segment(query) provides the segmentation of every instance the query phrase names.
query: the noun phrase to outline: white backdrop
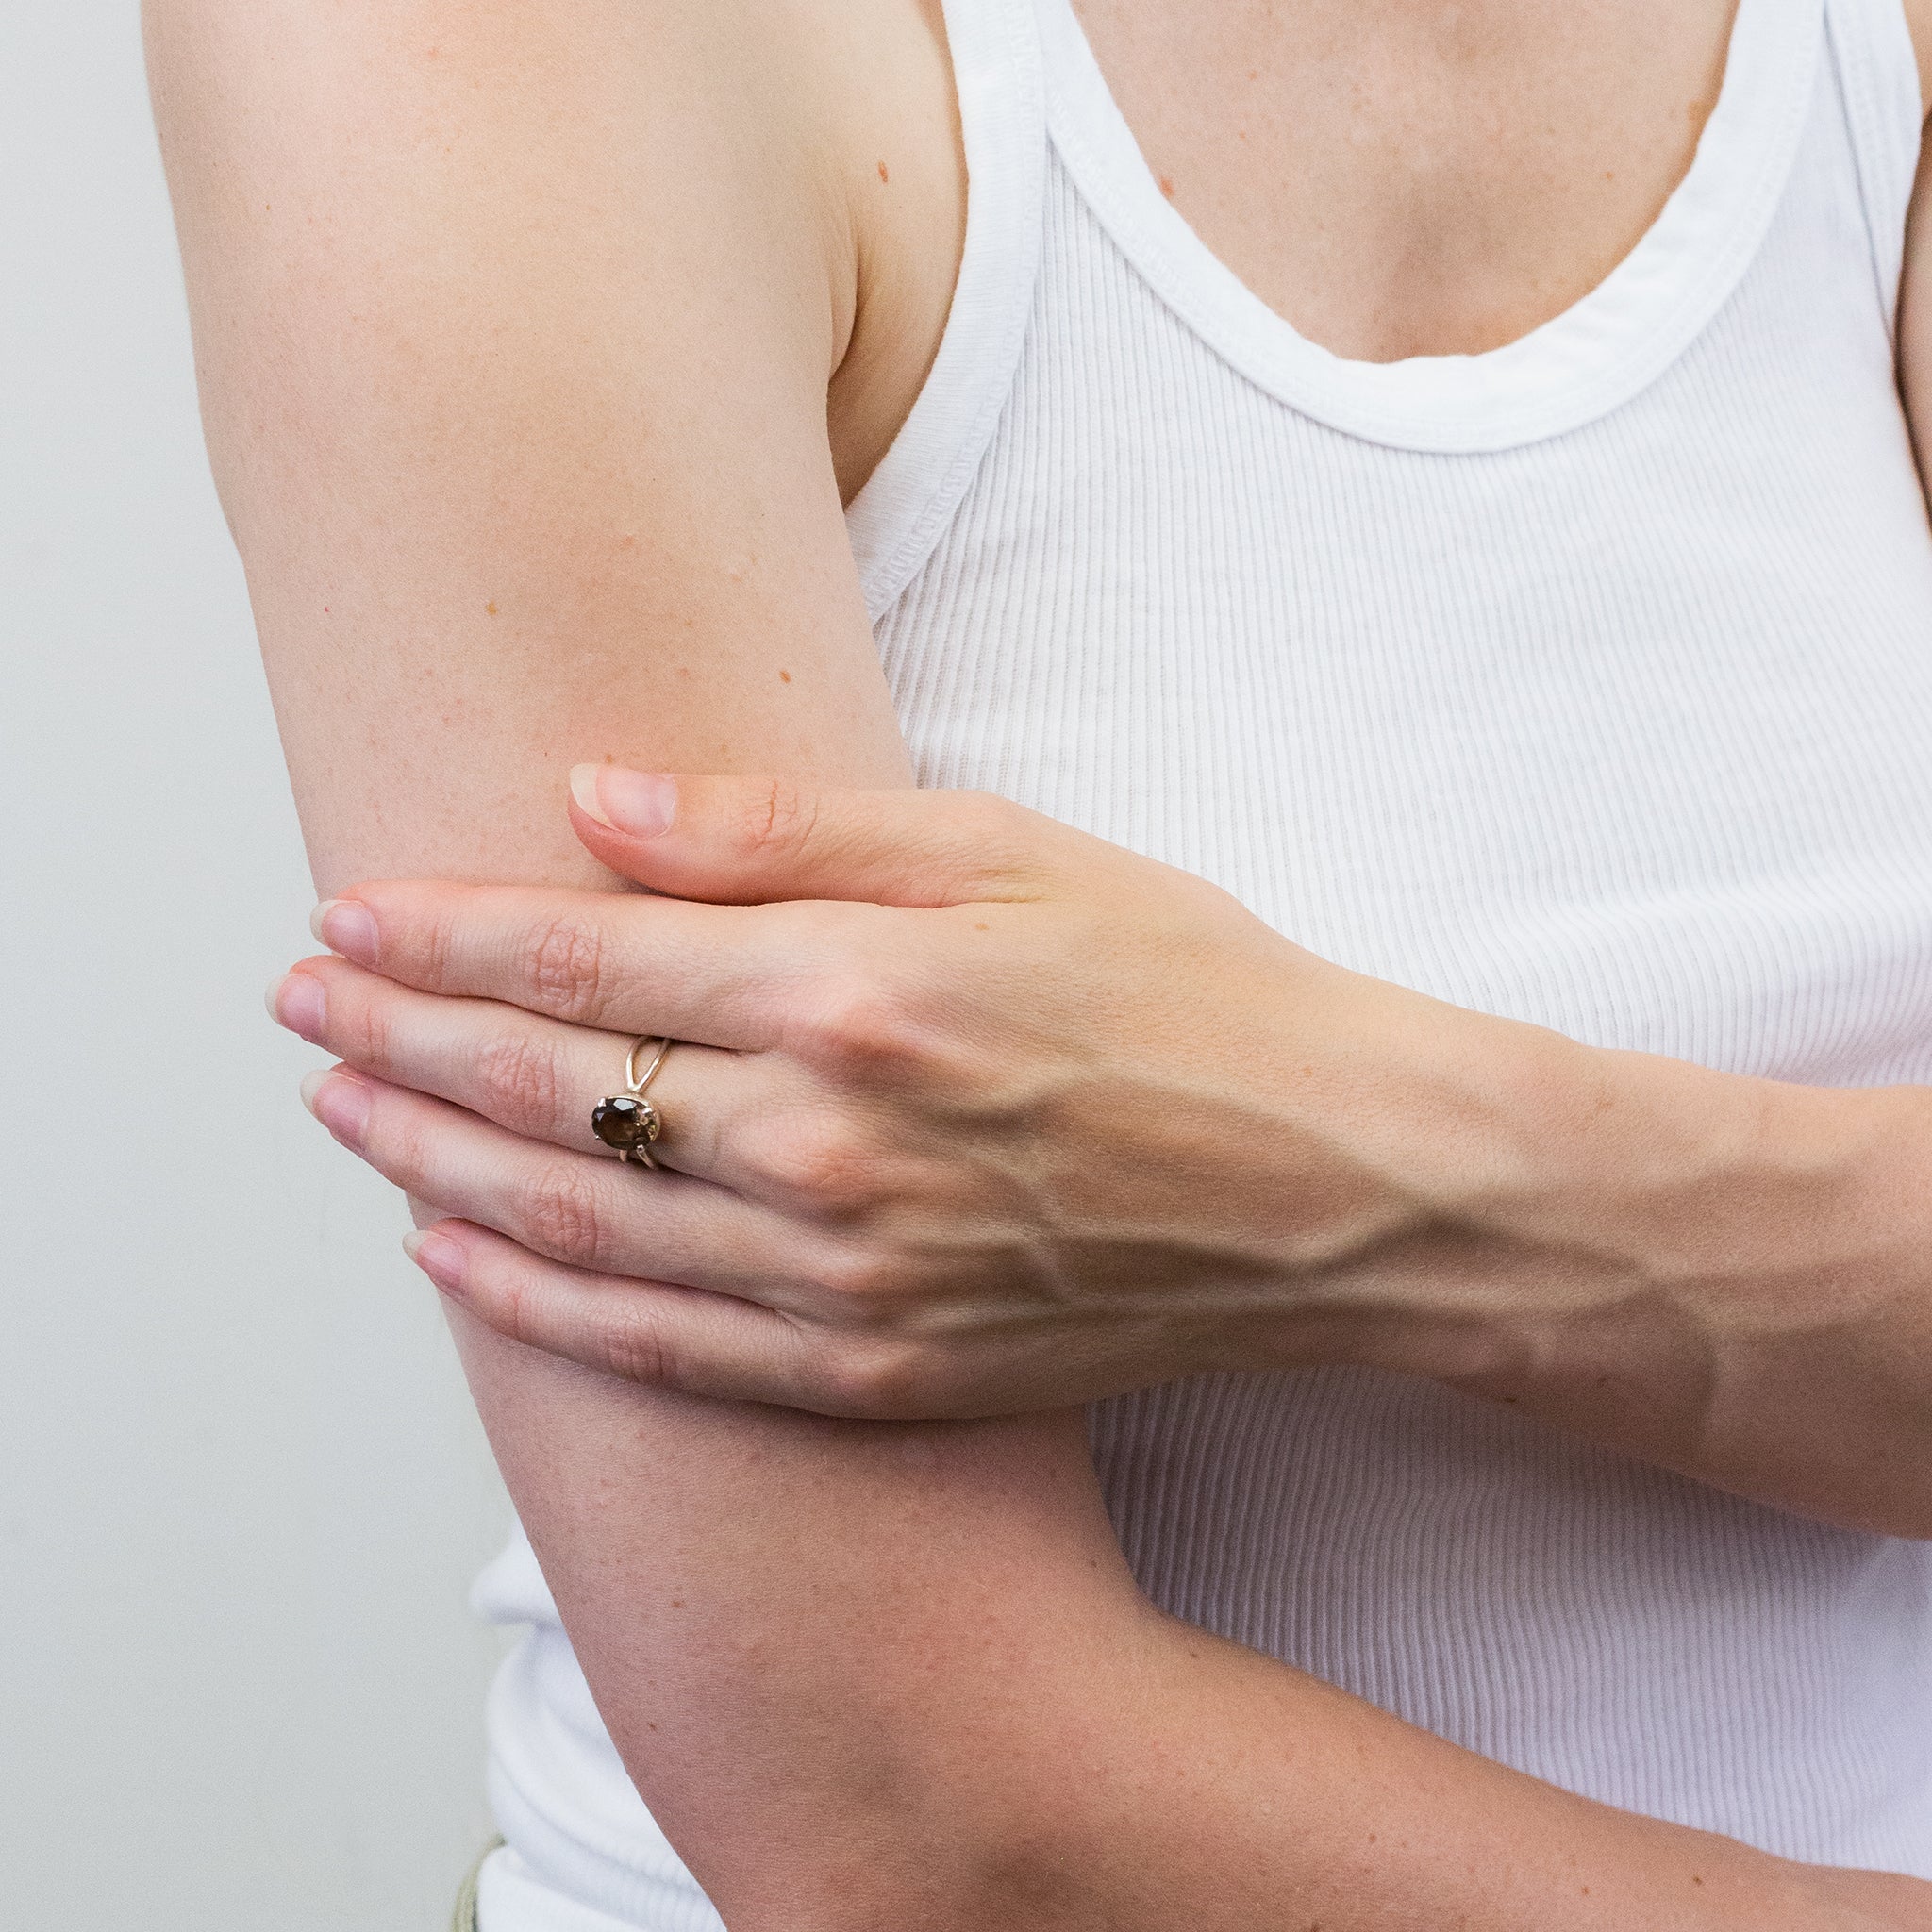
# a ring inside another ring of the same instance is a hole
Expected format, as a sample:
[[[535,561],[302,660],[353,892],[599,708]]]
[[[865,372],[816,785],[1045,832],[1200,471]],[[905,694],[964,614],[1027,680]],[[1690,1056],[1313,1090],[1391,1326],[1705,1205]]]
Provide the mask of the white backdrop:
[[[306,950],[309,892],[236,562],[205,470],[177,267],[142,84],[135,0],[0,4],[0,1923],[35,1932],[442,1932],[451,1893],[487,1827],[479,1782],[480,1697],[496,1644],[468,1621],[462,1593],[508,1519],[430,1291],[399,1255],[402,1209],[300,1111],[294,1086],[315,1055],[270,1025],[261,992],[273,971]]]

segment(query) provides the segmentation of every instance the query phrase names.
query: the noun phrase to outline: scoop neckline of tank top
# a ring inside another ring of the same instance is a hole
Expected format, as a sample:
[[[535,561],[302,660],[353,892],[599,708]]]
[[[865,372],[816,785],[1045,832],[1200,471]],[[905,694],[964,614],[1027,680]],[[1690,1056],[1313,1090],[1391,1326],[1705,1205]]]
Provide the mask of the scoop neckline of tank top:
[[[1513,342],[1478,354],[1423,357],[1380,363],[1345,358],[1304,337],[1218,258],[1163,193],[1111,92],[1070,0],[1038,0],[1049,130],[1055,146],[1089,207],[1167,306],[1241,373],[1295,409],[1371,442],[1420,451],[1474,452],[1508,449],[1559,435],[1603,417],[1648,386],[1688,347],[1736,287],[1756,254],[1782,195],[1807,116],[1823,33],[1823,0],[1738,0],[1719,93],[1689,168],[1650,227],[1607,276],[1574,305]]]

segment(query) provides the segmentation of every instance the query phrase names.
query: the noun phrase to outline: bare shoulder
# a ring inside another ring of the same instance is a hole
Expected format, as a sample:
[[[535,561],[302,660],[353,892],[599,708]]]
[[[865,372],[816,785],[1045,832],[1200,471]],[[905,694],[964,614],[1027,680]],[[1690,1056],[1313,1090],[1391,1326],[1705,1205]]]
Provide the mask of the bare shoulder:
[[[420,294],[433,299],[408,325],[456,328],[505,291],[526,319],[556,310],[593,324],[601,301],[717,353],[742,340],[747,319],[802,360],[822,396],[832,381],[841,485],[857,488],[916,388],[944,319],[964,205],[939,0],[535,0],[510,8],[426,0],[398,9],[375,0],[145,0],[144,20],[157,112],[192,276],[200,240],[204,309],[257,278],[359,277],[369,317]],[[677,301],[638,307],[641,278],[674,284]],[[515,274],[475,274],[491,258]]]
[[[333,290],[320,271],[364,277],[357,292],[378,301],[432,287],[453,321],[491,300],[491,277],[472,273],[493,253],[514,299],[590,311],[667,266],[685,273],[686,302],[663,323],[706,336],[755,281],[829,368],[841,256],[851,253],[837,162],[810,61],[819,51],[788,0],[535,0],[510,8],[426,0],[398,9],[372,0],[312,7],[300,0],[145,0],[144,19],[157,115],[191,262],[204,228],[221,227],[223,258],[239,276],[314,275],[307,293],[319,304]]]
[[[572,876],[556,790],[570,759],[605,755],[686,769],[819,768],[891,783],[904,760],[843,530],[826,397],[864,327],[864,293],[892,264],[890,188],[919,175],[878,68],[903,57],[861,30],[903,22],[905,59],[924,58],[915,0],[528,0],[491,7],[465,0],[146,0],[149,72],[182,246],[210,457],[243,560],[311,853],[324,878],[416,871],[486,876]]]

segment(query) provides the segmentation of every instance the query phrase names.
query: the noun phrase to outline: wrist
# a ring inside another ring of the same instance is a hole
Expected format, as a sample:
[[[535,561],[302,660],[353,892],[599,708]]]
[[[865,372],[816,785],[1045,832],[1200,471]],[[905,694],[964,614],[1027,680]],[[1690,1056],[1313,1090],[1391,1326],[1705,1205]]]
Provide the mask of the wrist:
[[[1932,1410],[1916,1379],[1896,1370],[1932,1340],[1925,1313],[1932,1256],[1932,1090],[1829,1090],[1716,1072],[1655,1055],[1587,1048],[1539,1029],[1490,1022],[1477,1107],[1433,1222],[1363,1264],[1379,1290],[1384,1319],[1356,1335],[1358,1357],[1501,1400],[1634,1455],[1782,1507],[1892,1533],[1932,1534],[1932,1486],[1924,1456],[1881,1452],[1932,1438]]]

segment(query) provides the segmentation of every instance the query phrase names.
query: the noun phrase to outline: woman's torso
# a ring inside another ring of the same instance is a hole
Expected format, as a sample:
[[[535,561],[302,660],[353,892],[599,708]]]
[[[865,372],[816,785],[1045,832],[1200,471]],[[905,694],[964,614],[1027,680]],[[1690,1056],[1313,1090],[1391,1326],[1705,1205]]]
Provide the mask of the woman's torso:
[[[1608,277],[1564,302],[1510,312],[1478,274],[1440,308],[1482,353],[1379,363],[1338,358],[1287,324],[1188,227],[1186,183],[1143,162],[1066,0],[957,0],[947,8],[972,188],[960,281],[932,374],[848,519],[886,669],[924,783],[987,787],[1217,880],[1304,946],[1459,1003],[1724,1068],[1837,1084],[1932,1077],[1932,541],[1893,376],[1892,310],[1918,136],[1917,74],[1899,0],[1740,0],[1718,99],[1682,84],[1724,59],[1724,16],[1689,8],[1674,83],[1652,91],[1690,133],[1580,241],[1571,272],[1615,245]],[[1812,1858],[1932,1873],[1932,1550],[1822,1527],[1719,1494],[1427,1385],[1331,1372],[1204,1379],[1100,1405],[1092,1435],[1110,1507],[1134,1569],[1156,1600],[1485,1752],[1589,1793]],[[717,1924],[652,1829],[601,1731],[527,1553],[514,1551],[482,1586],[489,1613],[534,1623],[492,1705],[493,1792],[512,1850],[485,1874],[484,1931]],[[1414,339],[1370,267],[1363,304],[1328,321],[1374,349]]]

